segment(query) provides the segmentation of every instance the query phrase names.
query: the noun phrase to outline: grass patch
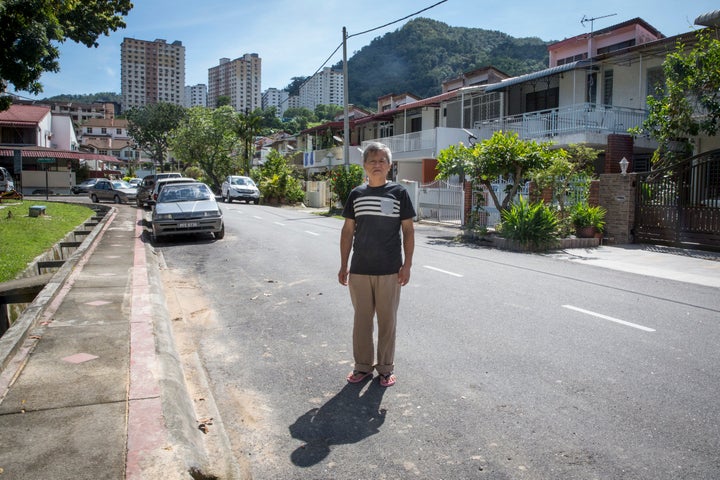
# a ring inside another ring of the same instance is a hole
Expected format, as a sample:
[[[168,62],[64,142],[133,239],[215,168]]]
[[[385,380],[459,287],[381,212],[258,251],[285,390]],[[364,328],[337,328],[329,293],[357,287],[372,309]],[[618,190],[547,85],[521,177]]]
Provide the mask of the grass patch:
[[[0,204],[0,282],[11,280],[28,267],[30,262],[39,255],[48,250],[78,226],[84,223],[94,214],[93,210],[85,206],[51,202],[23,200],[25,201],[6,201]],[[37,217],[29,217],[29,206],[42,205],[46,206],[46,215]]]

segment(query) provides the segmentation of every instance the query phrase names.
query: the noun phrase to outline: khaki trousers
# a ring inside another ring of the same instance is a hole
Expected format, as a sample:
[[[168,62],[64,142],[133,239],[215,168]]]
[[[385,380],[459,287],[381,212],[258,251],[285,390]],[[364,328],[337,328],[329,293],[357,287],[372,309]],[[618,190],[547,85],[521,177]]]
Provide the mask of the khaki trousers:
[[[396,321],[401,289],[397,274],[385,275],[361,275],[350,273],[348,281],[349,290],[354,310],[353,343],[353,350],[355,365],[353,369],[364,372],[371,372],[375,369],[380,374],[388,374],[394,371],[394,360],[396,333]],[[378,332],[377,356],[374,358],[374,319],[377,315]]]

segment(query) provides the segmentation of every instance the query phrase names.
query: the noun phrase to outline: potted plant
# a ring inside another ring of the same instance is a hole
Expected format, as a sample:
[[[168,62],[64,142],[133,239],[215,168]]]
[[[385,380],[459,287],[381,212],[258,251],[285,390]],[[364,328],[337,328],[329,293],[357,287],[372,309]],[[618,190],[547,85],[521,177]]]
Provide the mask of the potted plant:
[[[592,238],[602,233],[605,225],[605,221],[606,209],[601,206],[592,206],[585,202],[578,202],[572,207],[570,217],[572,224],[575,228],[577,237],[582,238]]]

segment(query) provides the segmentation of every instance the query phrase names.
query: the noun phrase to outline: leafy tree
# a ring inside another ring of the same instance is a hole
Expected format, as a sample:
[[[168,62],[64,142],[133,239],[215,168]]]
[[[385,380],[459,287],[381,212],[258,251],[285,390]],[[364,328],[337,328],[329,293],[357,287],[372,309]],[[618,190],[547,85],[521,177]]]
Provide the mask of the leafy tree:
[[[321,105],[316,105],[315,112],[315,117],[320,121],[333,121],[338,114],[343,112],[344,107],[336,105]]]
[[[59,72],[58,58],[60,54],[57,44],[69,40],[91,47],[98,47],[97,39],[101,35],[109,35],[110,32],[126,26],[123,17],[129,13],[133,6],[130,0],[85,0],[81,1],[35,0],[3,0],[0,4],[0,77],[0,93],[5,92],[7,82],[17,89],[39,94],[43,89],[39,79],[44,72]],[[0,97],[0,111],[9,108],[11,97]]]
[[[239,170],[239,163],[236,156],[241,139],[236,134],[240,120],[239,116],[230,105],[213,109],[197,106],[189,109],[186,116],[172,133],[170,146],[175,156],[191,165],[199,166],[210,184],[216,191],[220,188],[223,178],[228,175],[235,173]]]
[[[501,213],[506,210],[513,200],[524,179],[533,171],[547,167],[558,153],[550,149],[552,142],[538,143],[534,141],[521,140],[517,133],[511,132],[507,133],[495,132],[492,137],[469,147],[462,144],[451,146],[441,151],[438,156],[438,177],[446,179],[453,175],[465,176],[474,184],[486,186],[495,206]],[[508,192],[504,200],[500,202],[491,185],[499,177],[513,179],[514,183]]]
[[[296,96],[299,95],[300,87],[310,77],[304,76],[298,77],[291,77],[291,83],[286,86],[284,90],[286,90],[291,96],[294,95]]]
[[[314,112],[305,107],[295,107],[287,109],[284,113],[284,118],[289,119],[306,118],[310,122],[317,122],[317,118]]]
[[[710,136],[716,135],[720,126],[720,40],[711,36],[707,30],[700,30],[697,34],[697,43],[690,51],[685,44],[678,42],[675,51],[667,56],[663,64],[665,84],[659,86],[655,96],[647,97],[649,115],[640,129],[635,129],[633,133],[646,132],[658,142],[658,147],[653,156],[653,164],[657,168],[673,165],[678,159],[686,158],[692,154],[691,138],[704,133]]]
[[[217,108],[228,105],[231,105],[231,97],[226,95],[219,95],[216,100],[216,105],[213,107]]]
[[[162,172],[164,170],[164,164],[167,156],[170,134],[180,123],[186,114],[185,107],[168,103],[156,103],[129,110],[126,114],[128,121],[128,133],[138,147],[150,153],[155,162],[160,162]]]
[[[363,168],[356,164],[350,164],[348,170],[343,166],[339,166],[332,170],[330,177],[330,186],[332,191],[338,198],[341,204],[344,206],[350,194],[351,190],[362,183],[365,175]]]
[[[255,137],[261,133],[263,117],[256,111],[246,115],[240,114],[237,126],[236,133],[239,136],[243,143],[243,167],[245,172],[249,173],[251,169],[251,160],[253,156]]]
[[[275,150],[271,150],[267,155],[265,163],[258,169],[254,169],[251,176],[255,179],[263,196],[266,201],[275,201],[283,203],[296,203],[302,201],[304,197],[304,193],[300,180],[296,178],[294,170],[288,163],[287,159],[281,154]]]

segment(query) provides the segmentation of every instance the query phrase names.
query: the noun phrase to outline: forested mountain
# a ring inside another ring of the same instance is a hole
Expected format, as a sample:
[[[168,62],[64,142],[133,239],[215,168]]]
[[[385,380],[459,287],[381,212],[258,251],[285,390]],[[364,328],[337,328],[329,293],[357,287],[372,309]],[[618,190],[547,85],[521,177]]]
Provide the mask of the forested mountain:
[[[376,38],[368,45],[353,54],[348,60],[348,78],[350,103],[375,108],[378,97],[389,94],[411,93],[422,98],[440,94],[442,82],[481,67],[492,66],[512,76],[523,74],[547,68],[548,62],[547,42],[535,37],[529,38],[515,38],[500,32],[476,28],[452,27],[442,22],[425,18],[418,18],[407,23],[400,29]],[[342,68],[340,63],[334,68]]]
[[[501,32],[476,28],[452,27],[442,22],[425,18],[418,18],[407,23],[401,28],[375,39],[348,58],[348,75],[350,103],[375,109],[378,97],[393,93],[397,94],[410,93],[422,98],[440,94],[442,82],[478,68],[492,66],[512,76],[523,74],[547,68],[548,62],[547,42],[535,37],[515,38]],[[120,101],[120,94],[107,92],[87,95],[65,95],[53,97],[46,100],[90,103],[100,101]],[[298,87],[306,77],[294,77],[290,86]],[[342,69],[341,61],[333,68]]]
[[[100,92],[102,93],[88,94],[68,94],[58,95],[43,99],[47,101],[60,102],[67,102],[84,103],[88,104],[95,103],[112,102],[121,103],[121,95],[113,92]]]

